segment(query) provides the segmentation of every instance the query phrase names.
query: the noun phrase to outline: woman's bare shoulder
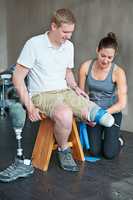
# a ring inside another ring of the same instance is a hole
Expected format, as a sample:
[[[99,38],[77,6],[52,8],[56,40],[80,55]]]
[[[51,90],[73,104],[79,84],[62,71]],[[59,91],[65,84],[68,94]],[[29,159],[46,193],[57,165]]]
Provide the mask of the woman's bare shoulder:
[[[125,72],[124,68],[120,66],[115,64],[115,66],[113,72],[113,76],[115,80],[122,78],[123,76],[127,76],[125,74]]]
[[[80,71],[82,71],[86,73],[88,72],[90,64],[91,64],[92,60],[90,59],[88,60],[87,60],[81,64],[80,69]]]

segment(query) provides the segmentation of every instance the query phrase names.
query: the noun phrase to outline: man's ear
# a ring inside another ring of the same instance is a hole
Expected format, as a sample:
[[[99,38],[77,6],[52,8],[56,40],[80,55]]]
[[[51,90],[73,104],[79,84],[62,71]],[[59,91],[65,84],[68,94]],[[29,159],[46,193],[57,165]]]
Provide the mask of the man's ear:
[[[53,30],[53,31],[57,29],[57,27],[56,23],[52,22],[51,25],[51,30]]]

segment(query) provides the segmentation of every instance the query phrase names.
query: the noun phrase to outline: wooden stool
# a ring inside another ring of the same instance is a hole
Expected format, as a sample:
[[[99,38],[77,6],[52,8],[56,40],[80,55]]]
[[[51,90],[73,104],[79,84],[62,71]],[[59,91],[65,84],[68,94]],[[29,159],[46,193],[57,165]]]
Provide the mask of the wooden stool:
[[[47,171],[51,156],[52,152],[53,149],[54,151],[57,147],[57,144],[56,144],[53,132],[54,124],[54,123],[51,119],[47,117],[43,117],[43,119],[40,123],[40,125],[36,140],[32,155],[32,160],[33,166],[40,169],[44,171]],[[73,119],[72,125],[72,129],[69,140],[69,144],[73,151],[73,155],[74,159],[81,161],[84,161],[84,155],[80,141],[80,140],[76,124],[75,119]]]

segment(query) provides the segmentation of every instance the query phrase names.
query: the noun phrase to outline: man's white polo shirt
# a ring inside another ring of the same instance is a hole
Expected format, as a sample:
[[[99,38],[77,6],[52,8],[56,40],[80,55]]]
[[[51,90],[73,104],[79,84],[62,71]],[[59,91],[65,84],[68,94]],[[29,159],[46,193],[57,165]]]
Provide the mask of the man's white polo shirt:
[[[74,62],[74,48],[72,43],[68,40],[58,48],[53,47],[49,40],[47,33],[33,37],[27,41],[22,50],[17,62],[18,63],[30,69],[28,76],[28,89],[31,95],[39,93],[45,91],[60,90],[65,89],[67,88],[67,84],[65,79],[66,73],[66,69],[69,68],[73,68]]]

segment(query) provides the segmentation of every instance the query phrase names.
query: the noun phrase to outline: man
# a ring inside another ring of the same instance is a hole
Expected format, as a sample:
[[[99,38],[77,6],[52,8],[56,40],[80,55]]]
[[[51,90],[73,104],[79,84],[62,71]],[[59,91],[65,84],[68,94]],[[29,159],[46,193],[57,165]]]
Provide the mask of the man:
[[[40,113],[43,113],[51,118],[55,122],[54,129],[54,135],[58,144],[58,156],[60,165],[64,170],[73,171],[78,171],[77,165],[73,159],[70,148],[68,146],[68,138],[70,134],[72,126],[72,122],[73,114],[81,119],[89,121],[95,121],[95,117],[97,112],[100,108],[94,103],[89,101],[88,97],[85,92],[80,89],[77,85],[74,78],[72,71],[74,59],[74,48],[72,42],[69,41],[75,28],[76,21],[74,16],[70,10],[66,9],[58,9],[54,14],[51,19],[50,30],[44,34],[37,36],[33,37],[27,41],[17,61],[16,68],[13,77],[13,82],[20,96],[22,102],[26,108],[28,113],[29,119],[33,121],[41,120]],[[97,116],[99,122],[106,126],[110,126],[110,123],[113,123],[113,119],[111,115],[104,113]],[[28,77],[28,89],[26,86],[24,80],[27,75]]]

